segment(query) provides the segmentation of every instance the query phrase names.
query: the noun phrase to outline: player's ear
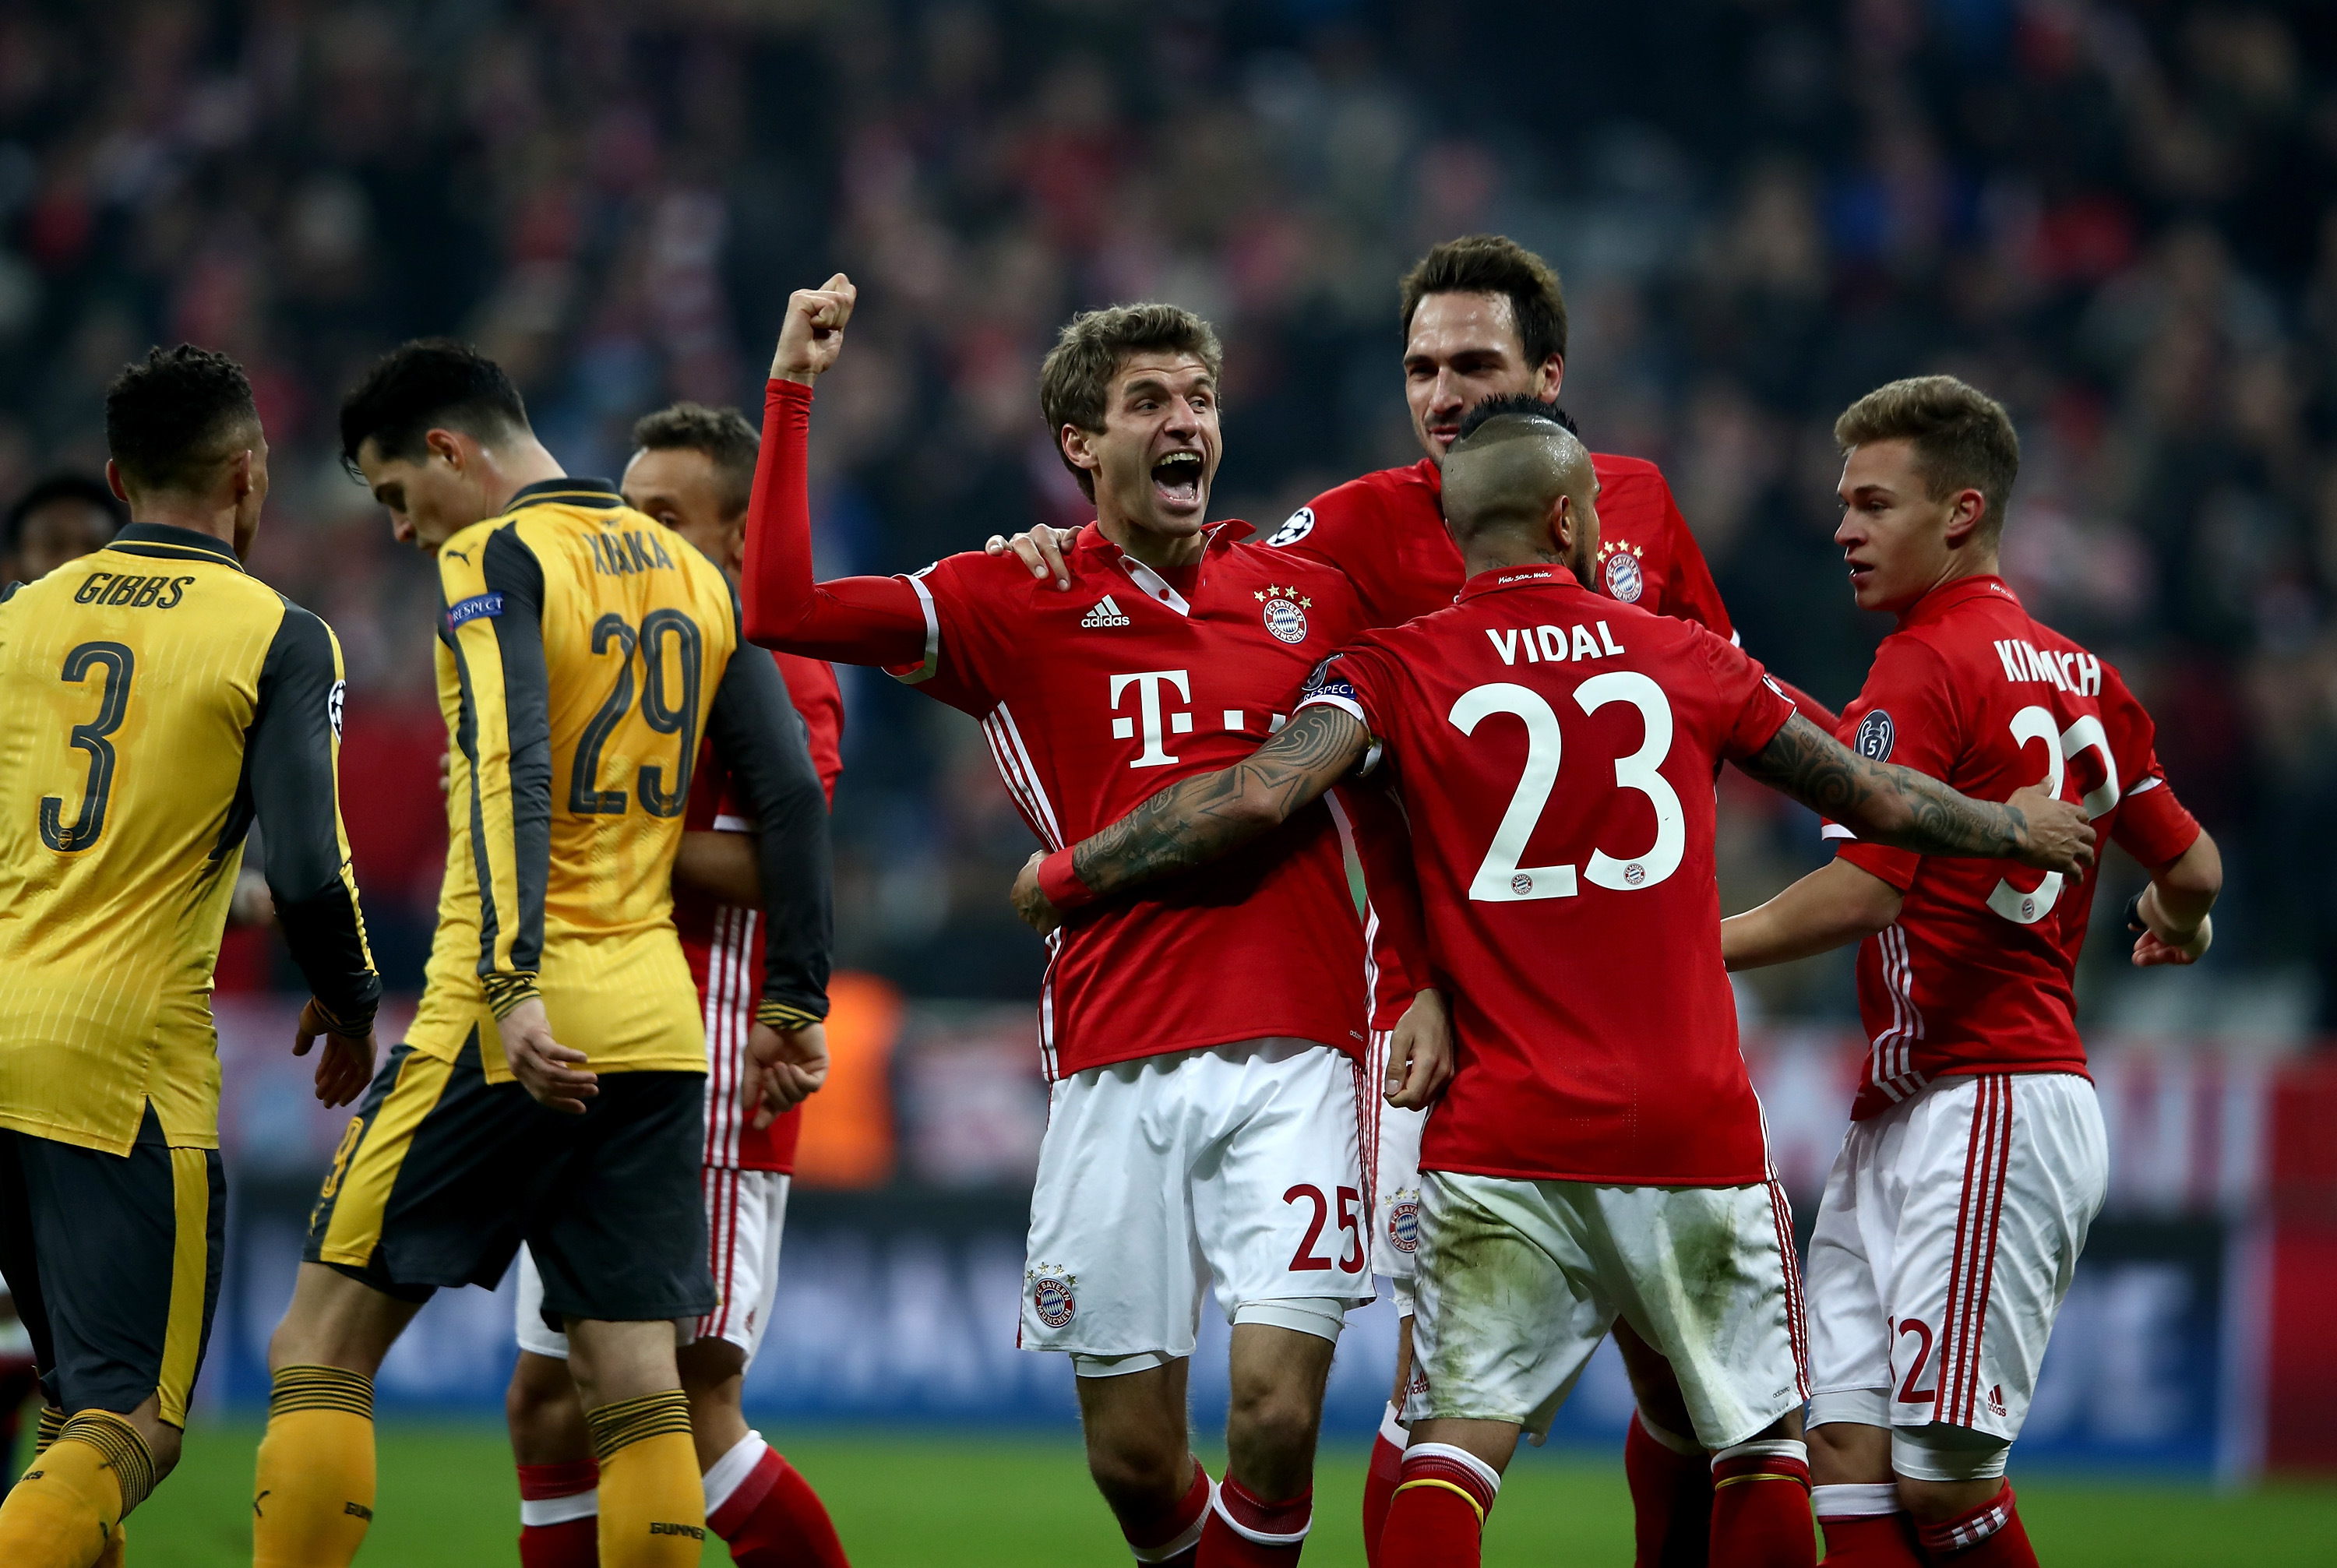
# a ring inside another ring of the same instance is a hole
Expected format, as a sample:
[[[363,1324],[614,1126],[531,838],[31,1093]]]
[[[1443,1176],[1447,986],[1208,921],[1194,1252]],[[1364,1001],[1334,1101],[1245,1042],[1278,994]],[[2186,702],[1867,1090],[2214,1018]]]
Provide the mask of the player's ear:
[[[1536,370],[1532,388],[1533,396],[1547,402],[1557,398],[1561,392],[1564,370],[1564,356],[1552,351]]]
[[[1060,446],[1066,458],[1073,466],[1093,473],[1100,468],[1100,459],[1093,450],[1093,435],[1075,425],[1068,423],[1061,426],[1059,435]]]
[[[1976,488],[1966,487],[1956,494],[1951,500],[1945,532],[1946,542],[1951,549],[1958,549],[1974,541],[1976,534],[1987,514],[1988,504],[1984,494]]]
[[[117,462],[109,458],[105,466],[105,477],[108,487],[113,496],[126,505],[131,505],[131,498],[126,490],[121,470]]]
[[[459,436],[454,431],[443,428],[433,428],[425,433],[424,445],[428,456],[441,459],[460,473],[467,468],[469,456]]]

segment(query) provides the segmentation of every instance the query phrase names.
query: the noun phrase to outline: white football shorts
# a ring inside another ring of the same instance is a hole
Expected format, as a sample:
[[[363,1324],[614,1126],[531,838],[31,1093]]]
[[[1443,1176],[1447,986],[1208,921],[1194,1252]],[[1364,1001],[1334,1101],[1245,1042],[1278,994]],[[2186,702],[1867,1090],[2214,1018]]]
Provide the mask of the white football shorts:
[[[678,1345],[713,1337],[741,1348],[750,1366],[762,1340],[775,1297],[780,1244],[792,1177],[784,1172],[707,1167],[700,1172],[708,1216],[711,1269],[719,1299],[713,1313],[676,1323]],[[546,1326],[542,1316],[543,1284],[530,1250],[522,1245],[515,1320],[516,1337],[522,1349],[564,1359],[569,1356],[567,1336]]]
[[[1419,1155],[1428,1111],[1391,1107],[1383,1093],[1393,1031],[1372,1032],[1366,1063],[1364,1112],[1366,1163],[1374,1177],[1371,1264],[1373,1274],[1389,1277],[1398,1284],[1397,1299],[1401,1312],[1410,1313],[1409,1293],[1414,1271],[1419,1233],[1420,1190]]]
[[[1789,1208],[1775,1182],[1726,1188],[1671,1188],[1511,1179],[1433,1171],[1423,1171],[1414,1330],[1416,1380],[1404,1414],[1408,1426],[1436,1417],[1516,1422],[1538,1443],[1618,1316],[1671,1361],[1700,1443],[1714,1451],[1752,1438],[1806,1397],[1800,1295]]]
[[[1335,1338],[1344,1311],[1372,1300],[1364,1230],[1369,1221],[1359,1159],[1358,1103],[1364,1090],[1358,1063],[1335,1047],[1294,1039],[1264,1039],[1158,1055],[1079,1072],[1054,1083],[1032,1207],[1019,1343],[1026,1349],[1073,1352],[1083,1377],[1139,1370],[1193,1354],[1204,1284],[1211,1285],[1228,1322],[1271,1322]]]
[[[1944,1078],[1888,1111],[1851,1126],[1828,1177],[1811,1243],[1808,1269],[1814,1397],[1809,1422],[1848,1421],[1902,1430],[1942,1422],[2009,1442],[2020,1432],[2047,1342],[2107,1185],[2107,1142],[2093,1084],[2072,1073],[1997,1074]]]

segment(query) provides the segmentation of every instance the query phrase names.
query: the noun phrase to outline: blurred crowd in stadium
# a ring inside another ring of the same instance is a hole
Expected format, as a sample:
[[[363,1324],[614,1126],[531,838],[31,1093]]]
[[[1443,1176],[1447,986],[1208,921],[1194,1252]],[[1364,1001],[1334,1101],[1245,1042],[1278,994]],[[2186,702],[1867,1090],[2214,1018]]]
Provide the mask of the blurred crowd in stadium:
[[[1951,369],[2010,406],[2027,447],[2007,538],[2008,573],[2039,612],[2119,662],[2159,719],[2161,756],[2229,857],[2206,1020],[2330,1024],[2337,975],[2337,9],[2137,0],[1719,0],[1460,8],[1342,0],[858,4],[846,0],[505,3],[4,4],[0,32],[0,505],[54,471],[100,466],[103,384],[148,342],[194,339],[250,366],[274,448],[275,497],[255,567],[337,627],[350,662],[346,791],[371,925],[391,984],[417,986],[441,860],[428,577],[335,461],[337,396],[376,352],[422,331],[471,337],[513,370],[551,447],[574,473],[616,473],[632,417],[677,396],[759,407],[762,367],[786,293],[845,268],[864,289],[854,348],[816,426],[824,572],[904,570],[1032,522],[1086,518],[1036,415],[1037,358],[1072,309],[1161,296],[1211,316],[1228,345],[1227,447],[1217,510],[1271,527],[1318,489],[1415,456],[1400,395],[1395,277],[1433,240],[1498,229],[1542,251],[1566,276],[1574,318],[1564,401],[1594,446],[1661,461],[1752,652],[1828,702],[1847,701],[1882,630],[1853,609],[1834,548],[1833,415],[1887,377]],[[928,995],[1022,995],[1034,988],[1040,956],[1002,895],[1029,845],[970,722],[851,674],[846,775],[837,799],[841,958]],[[1812,824],[1728,787],[1727,904],[1764,896],[1819,854]],[[1841,1016],[1852,1004],[1846,975],[1786,981],[1768,1006]],[[2097,1006],[2116,1006],[2115,956],[2096,965]]]

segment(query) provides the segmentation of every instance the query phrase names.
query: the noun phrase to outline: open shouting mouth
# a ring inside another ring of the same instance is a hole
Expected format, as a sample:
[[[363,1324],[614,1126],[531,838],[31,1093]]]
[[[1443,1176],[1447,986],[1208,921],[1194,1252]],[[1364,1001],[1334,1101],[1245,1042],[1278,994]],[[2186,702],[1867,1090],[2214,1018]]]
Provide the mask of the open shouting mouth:
[[[1201,452],[1190,449],[1181,449],[1164,455],[1151,468],[1152,482],[1161,499],[1172,508],[1188,509],[1200,505],[1205,466]]]

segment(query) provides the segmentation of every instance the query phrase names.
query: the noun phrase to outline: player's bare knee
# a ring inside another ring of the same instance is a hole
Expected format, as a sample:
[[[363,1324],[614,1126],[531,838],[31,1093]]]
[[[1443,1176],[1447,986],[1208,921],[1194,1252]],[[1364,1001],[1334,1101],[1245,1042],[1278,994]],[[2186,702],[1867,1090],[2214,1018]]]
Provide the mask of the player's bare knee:
[[[700,1338],[677,1351],[676,1359],[682,1387],[694,1405],[702,1399],[719,1396],[743,1377],[747,1354],[741,1347],[721,1338]]]
[[[1808,1426],[1805,1436],[1814,1485],[1852,1485],[1885,1483],[1892,1480],[1890,1435],[1886,1429],[1847,1421],[1831,1421]]]
[[[1188,1481],[1185,1469],[1188,1448],[1183,1436],[1129,1423],[1103,1429],[1090,1429],[1087,1440],[1087,1456],[1091,1478],[1116,1511],[1169,1504],[1180,1496]]]

